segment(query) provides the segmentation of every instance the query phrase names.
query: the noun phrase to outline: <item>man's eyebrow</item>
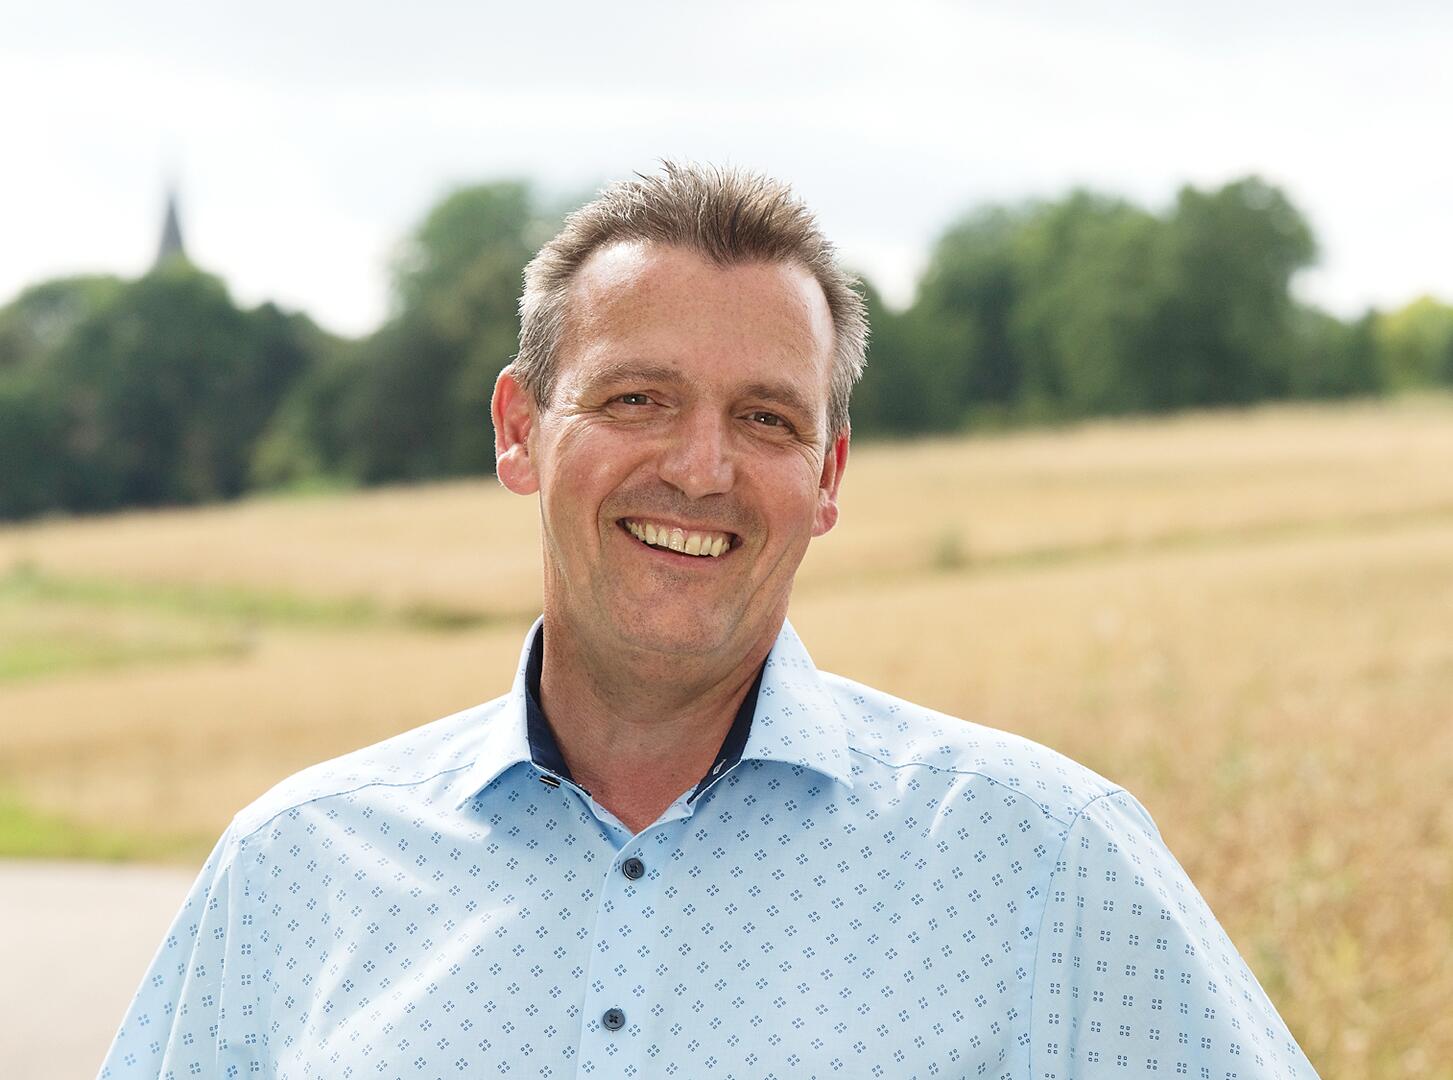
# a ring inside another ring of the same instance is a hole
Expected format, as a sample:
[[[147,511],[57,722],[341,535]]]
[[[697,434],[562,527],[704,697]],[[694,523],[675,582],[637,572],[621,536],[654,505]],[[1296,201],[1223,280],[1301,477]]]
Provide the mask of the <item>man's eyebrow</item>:
[[[627,360],[608,364],[590,374],[585,381],[587,389],[619,383],[631,383],[635,382],[680,385],[684,380],[679,371],[667,365],[655,364]]]

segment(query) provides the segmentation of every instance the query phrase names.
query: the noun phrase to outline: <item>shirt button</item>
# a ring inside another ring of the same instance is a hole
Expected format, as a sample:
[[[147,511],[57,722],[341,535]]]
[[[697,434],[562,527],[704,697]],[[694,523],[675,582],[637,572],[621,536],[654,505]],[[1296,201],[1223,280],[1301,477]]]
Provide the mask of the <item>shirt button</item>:
[[[625,1022],[625,1016],[623,1011],[618,1008],[611,1008],[606,1010],[602,1017],[602,1022],[605,1027],[610,1030],[617,1030],[623,1027]]]
[[[626,877],[631,880],[636,880],[642,877],[645,872],[645,867],[643,861],[636,857],[629,857],[621,864],[621,870]]]

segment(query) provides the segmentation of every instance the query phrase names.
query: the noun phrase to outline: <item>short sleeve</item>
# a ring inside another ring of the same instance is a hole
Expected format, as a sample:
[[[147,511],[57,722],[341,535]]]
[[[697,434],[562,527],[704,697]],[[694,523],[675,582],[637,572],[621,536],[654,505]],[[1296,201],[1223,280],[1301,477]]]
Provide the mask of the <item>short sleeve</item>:
[[[248,1074],[257,1044],[258,998],[251,966],[253,943],[238,917],[236,850],[230,829],[210,855],[144,976],[99,1073],[100,1080],[156,1080],[192,1077],[238,1077]]]
[[[1155,1075],[1213,1080],[1302,1080],[1317,1075],[1212,913],[1168,850],[1146,811],[1126,792],[1116,792],[1095,800],[1071,823],[1052,876],[1037,949],[1031,1034],[1031,1080]]]

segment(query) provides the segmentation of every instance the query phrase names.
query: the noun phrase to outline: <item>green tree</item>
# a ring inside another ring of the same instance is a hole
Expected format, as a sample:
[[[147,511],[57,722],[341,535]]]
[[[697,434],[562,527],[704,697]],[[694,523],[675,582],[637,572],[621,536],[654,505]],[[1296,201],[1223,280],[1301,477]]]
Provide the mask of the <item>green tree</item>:
[[[23,440],[24,475],[7,476],[6,512],[27,513],[47,509],[89,510],[195,501],[238,494],[245,486],[252,445],[286,388],[309,366],[321,336],[304,317],[284,315],[270,304],[249,313],[236,308],[219,280],[175,260],[136,281],[118,287],[108,301],[75,324],[55,348],[6,394],[7,404]],[[46,500],[36,498],[36,477],[45,477]]]
[[[1145,392],[1156,360],[1151,332],[1158,296],[1153,257],[1163,222],[1121,200],[1078,190],[1059,202],[1041,205],[1021,226],[1015,245],[1017,296],[1010,324],[1013,351],[1021,368],[1021,411],[1030,416],[1079,416],[1144,410],[1153,406]]]
[[[329,340],[321,347],[316,361],[299,377],[276,408],[254,446],[249,467],[249,485],[261,488],[295,488],[327,487],[350,484],[357,479],[358,470],[350,464],[351,430],[345,411],[354,384],[361,374],[357,343]]]
[[[350,360],[326,363],[299,385],[261,444],[253,473],[260,480],[279,482],[324,471],[369,483],[488,471],[494,465],[487,403],[496,375],[513,354],[518,338],[517,306],[524,266],[550,226],[527,184],[500,182],[463,188],[450,194],[429,212],[399,250],[392,269],[392,315],[377,332],[358,344]]]
[[[34,369],[42,365],[80,323],[112,302],[124,285],[121,279],[111,276],[77,276],[46,281],[25,289],[11,303],[0,309],[0,375],[26,368]]]
[[[923,404],[927,397],[922,360],[927,352],[921,343],[912,340],[913,321],[889,308],[869,281],[863,277],[862,290],[866,304],[871,332],[866,367],[853,395],[851,415],[854,435],[871,437],[879,435],[910,434],[926,429]]]
[[[0,374],[0,519],[22,518],[55,509],[63,470],[57,448],[63,444],[64,419],[59,398],[48,392],[34,372],[26,372]]]
[[[1371,312],[1347,323],[1315,307],[1297,306],[1292,315],[1292,345],[1286,356],[1286,389],[1291,396],[1299,398],[1334,398],[1378,393],[1385,389],[1383,374],[1379,367],[1375,329],[1376,315]]]
[[[1373,319],[1373,333],[1380,371],[1387,387],[1393,391],[1428,387],[1437,384],[1453,385],[1453,307],[1428,296],[1424,296],[1393,312],[1376,314]]]
[[[1308,224],[1280,190],[1252,176],[1208,193],[1183,187],[1164,231],[1155,269],[1163,291],[1153,335],[1159,358],[1148,375],[1147,396],[1152,409],[1245,403],[1288,393],[1287,358],[1295,353],[1294,307],[1289,288],[1292,275],[1311,262],[1317,249]]]
[[[1303,340],[1321,325],[1301,315],[1288,290],[1292,277],[1316,252],[1309,227],[1283,193],[1253,176],[1209,192],[1184,187],[1168,215],[1154,215],[1119,199],[1078,190],[1060,200],[980,209],[948,229],[933,250],[915,302],[890,331],[895,341],[912,342],[915,355],[899,368],[918,367],[922,428],[947,429],[993,418],[1016,420],[1155,410],[1245,402],[1291,392]],[[1350,368],[1330,380],[1328,386],[1361,385]],[[1301,370],[1299,388],[1314,385]],[[1336,363],[1352,364],[1349,353]]]
[[[904,340],[912,347],[923,377],[922,430],[951,430],[962,426],[971,409],[1012,406],[1020,399],[1023,366],[1014,348],[1011,326],[1020,286],[1016,247],[1018,236],[1034,208],[1027,206],[1014,208],[992,207],[977,211],[950,227],[933,248],[913,304],[905,316]]]

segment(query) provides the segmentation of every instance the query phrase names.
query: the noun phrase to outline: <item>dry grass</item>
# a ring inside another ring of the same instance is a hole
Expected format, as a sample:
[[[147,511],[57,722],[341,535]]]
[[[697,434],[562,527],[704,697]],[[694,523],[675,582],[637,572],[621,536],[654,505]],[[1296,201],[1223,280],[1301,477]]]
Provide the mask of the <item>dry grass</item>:
[[[1453,402],[1435,400],[1337,409],[1278,410],[1022,436],[860,449],[849,471],[843,528],[816,546],[803,571],[792,615],[819,663],[924,703],[1050,743],[1131,788],[1150,809],[1325,1077],[1453,1077],[1453,606]],[[497,614],[503,623],[447,633],[379,620],[337,625],[255,620],[241,630],[215,612],[196,614],[198,633],[244,644],[212,655],[174,655],[0,683],[0,791],[79,823],[169,835],[217,831],[232,811],[290,770],[501,692],[538,591],[534,504],[478,483],[0,530],[0,572],[22,561],[55,578],[220,586]],[[96,592],[94,636],[142,617]],[[178,611],[154,609],[146,633],[183,652]],[[25,610],[59,633],[78,619],[85,595],[63,611]]]
[[[389,611],[425,608],[495,614],[518,614],[539,608],[538,514],[534,502],[511,496],[490,479],[406,488],[276,499],[252,499],[208,510],[137,512],[103,518],[47,522],[0,530],[0,570],[21,565],[50,574],[144,583],[219,586],[294,593],[307,598],[366,599]]]

